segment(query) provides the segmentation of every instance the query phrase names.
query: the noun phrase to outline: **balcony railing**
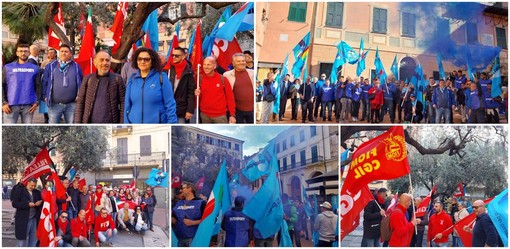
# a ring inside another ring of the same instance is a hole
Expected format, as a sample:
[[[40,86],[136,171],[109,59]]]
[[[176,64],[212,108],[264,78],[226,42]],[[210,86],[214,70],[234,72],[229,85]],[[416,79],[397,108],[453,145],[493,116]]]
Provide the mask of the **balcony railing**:
[[[143,155],[139,153],[133,154],[120,154],[108,156],[103,160],[104,167],[116,167],[135,166],[160,165],[164,159],[166,159],[166,152],[153,152],[149,155]]]
[[[133,127],[134,126],[129,126],[120,125],[112,127],[112,134],[113,136],[122,135],[128,135],[132,133]]]
[[[318,156],[316,157],[311,158],[304,160],[306,161],[300,161],[293,163],[287,164],[286,168],[284,168],[282,163],[280,160],[280,171],[283,172],[290,170],[298,169],[302,168],[315,164],[323,163],[324,161],[324,157],[322,156]]]

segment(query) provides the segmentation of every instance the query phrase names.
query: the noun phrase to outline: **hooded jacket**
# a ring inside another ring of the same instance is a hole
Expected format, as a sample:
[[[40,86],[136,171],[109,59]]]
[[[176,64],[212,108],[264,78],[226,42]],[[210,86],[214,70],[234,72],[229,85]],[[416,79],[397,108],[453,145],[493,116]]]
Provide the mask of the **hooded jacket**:
[[[319,240],[330,242],[336,240],[336,231],[338,224],[338,215],[334,214],[332,211],[328,210],[321,213],[317,216],[314,228],[316,230],[319,232]]]

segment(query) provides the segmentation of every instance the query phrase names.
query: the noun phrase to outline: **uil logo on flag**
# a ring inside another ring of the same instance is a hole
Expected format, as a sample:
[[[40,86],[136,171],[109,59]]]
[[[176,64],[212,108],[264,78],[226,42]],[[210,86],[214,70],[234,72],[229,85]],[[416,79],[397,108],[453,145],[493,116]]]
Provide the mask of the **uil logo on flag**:
[[[159,171],[157,174],[156,178],[155,179],[156,183],[159,185],[163,182],[166,177],[167,173],[165,172]]]
[[[390,136],[382,141],[386,146],[385,145],[385,149],[386,159],[391,160],[399,162],[406,158],[407,154],[406,145],[404,137],[397,135],[395,136],[391,134]]]

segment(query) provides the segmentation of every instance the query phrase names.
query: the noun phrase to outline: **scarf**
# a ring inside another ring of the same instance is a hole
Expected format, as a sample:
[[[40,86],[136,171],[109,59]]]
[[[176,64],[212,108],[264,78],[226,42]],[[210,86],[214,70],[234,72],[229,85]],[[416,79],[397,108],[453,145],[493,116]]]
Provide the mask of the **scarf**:
[[[63,221],[59,218],[58,219],[58,226],[61,231],[63,231],[63,235],[64,234],[66,233],[66,229],[69,221],[67,219],[65,222],[61,222]]]
[[[103,192],[97,192],[96,190],[96,192],[95,196],[96,194],[95,206],[97,206],[101,205],[101,200]]]
[[[186,60],[183,60],[179,63],[175,64],[171,61],[170,63],[173,67],[174,65],[176,75],[176,79],[181,79],[182,74],[187,65],[187,64]]]
[[[385,201],[384,198],[383,198],[379,196],[377,196],[377,202],[380,204],[384,204]]]
[[[66,73],[69,68],[70,64],[71,61],[63,62],[65,61],[58,60],[59,66],[59,70],[64,74]]]

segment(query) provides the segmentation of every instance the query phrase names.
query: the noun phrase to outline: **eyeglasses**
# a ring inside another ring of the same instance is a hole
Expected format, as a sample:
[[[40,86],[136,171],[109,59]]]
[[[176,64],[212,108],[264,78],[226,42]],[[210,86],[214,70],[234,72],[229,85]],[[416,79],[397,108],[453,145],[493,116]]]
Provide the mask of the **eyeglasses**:
[[[481,207],[482,206],[472,206],[473,209],[477,209]]]
[[[185,186],[181,186],[180,189],[182,190],[189,187]]]
[[[101,215],[107,215],[107,213],[101,213]]]
[[[181,57],[183,55],[177,54],[172,54],[171,56],[175,58]]]
[[[139,62],[143,62],[141,61],[146,62],[150,62],[151,60],[151,58],[149,57],[138,57],[137,60]]]
[[[63,219],[67,219],[69,217],[67,216],[59,216]]]

